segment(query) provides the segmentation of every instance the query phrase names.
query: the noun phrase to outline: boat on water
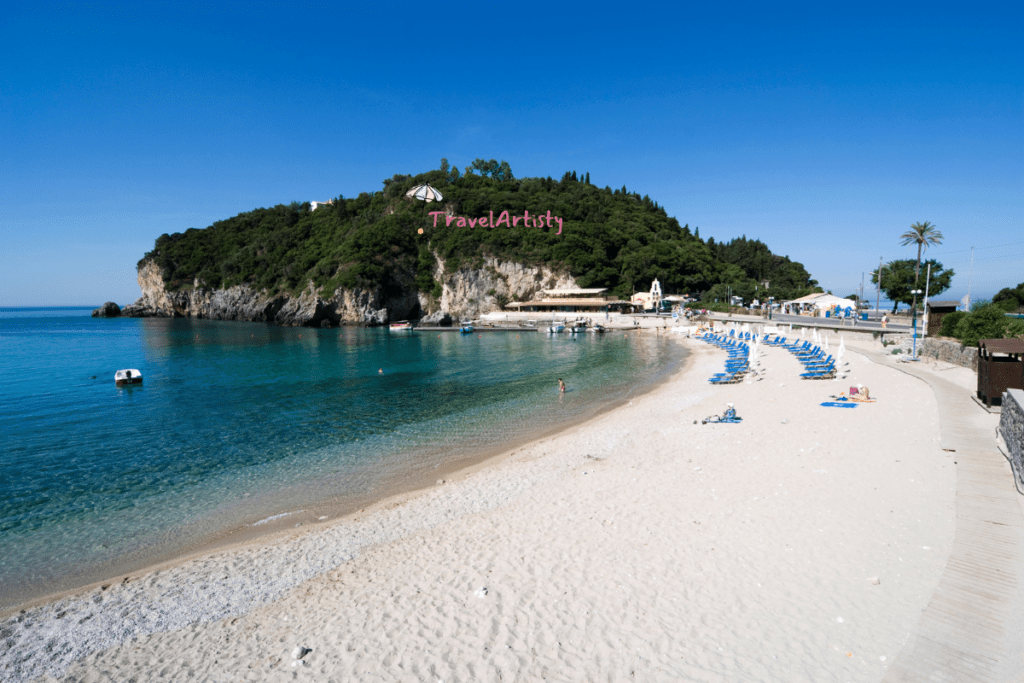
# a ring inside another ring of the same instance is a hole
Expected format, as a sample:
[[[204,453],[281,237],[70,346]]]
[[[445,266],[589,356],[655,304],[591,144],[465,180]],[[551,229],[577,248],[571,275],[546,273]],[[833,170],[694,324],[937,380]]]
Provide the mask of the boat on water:
[[[413,327],[411,322],[407,321],[400,321],[390,324],[389,329],[392,333],[393,332],[413,331]]]
[[[461,326],[460,329],[461,333],[465,334],[469,334],[474,332],[474,327],[470,322]]]
[[[590,328],[589,332],[598,333],[603,333],[607,330],[603,325],[599,324],[594,324],[594,326]]]
[[[577,334],[586,332],[587,326],[585,322],[575,322],[569,331],[573,334]]]
[[[122,369],[115,372],[115,385],[120,386],[139,385],[143,383],[143,375],[138,369]]]
[[[559,333],[563,331],[566,327],[561,323],[553,322],[548,328],[548,333]]]

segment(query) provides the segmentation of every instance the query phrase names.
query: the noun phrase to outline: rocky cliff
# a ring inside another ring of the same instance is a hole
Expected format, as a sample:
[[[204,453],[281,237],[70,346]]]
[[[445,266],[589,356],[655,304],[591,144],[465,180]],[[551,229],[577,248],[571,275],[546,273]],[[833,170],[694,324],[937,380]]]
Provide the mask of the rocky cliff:
[[[143,295],[134,303],[123,308],[122,315],[134,317],[189,317],[219,320],[259,321],[285,326],[331,327],[343,324],[382,325],[395,320],[423,318],[426,323],[449,318],[469,319],[498,308],[497,299],[501,297],[523,300],[531,298],[539,289],[576,286],[571,275],[544,267],[533,267],[486,258],[481,268],[462,267],[451,273],[447,272],[443,261],[438,259],[434,278],[443,284],[440,299],[410,290],[389,296],[383,290],[339,289],[331,293],[314,289],[312,284],[296,296],[285,294],[270,295],[244,285],[220,289],[206,289],[197,281],[188,289],[167,291],[160,268],[153,261],[143,261],[138,270],[138,282]]]

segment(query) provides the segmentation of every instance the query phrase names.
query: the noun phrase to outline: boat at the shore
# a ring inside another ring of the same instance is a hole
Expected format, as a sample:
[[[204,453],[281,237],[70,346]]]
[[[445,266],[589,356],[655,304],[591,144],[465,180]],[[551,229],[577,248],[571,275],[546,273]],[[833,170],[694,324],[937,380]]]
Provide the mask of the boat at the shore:
[[[595,333],[603,333],[607,330],[604,326],[598,323],[593,325],[593,327],[589,328],[589,331]]]
[[[569,331],[573,334],[585,333],[587,329],[587,324],[584,322],[575,322]]]
[[[562,332],[566,327],[561,323],[553,322],[548,328],[548,332],[553,334]]]
[[[461,333],[465,334],[469,334],[473,333],[475,328],[470,322],[461,326],[460,329]]]
[[[407,321],[400,321],[390,324],[389,329],[392,332],[413,331],[413,326],[411,322]]]
[[[115,386],[121,386],[138,385],[143,383],[143,377],[141,372],[136,369],[122,369],[115,372]]]

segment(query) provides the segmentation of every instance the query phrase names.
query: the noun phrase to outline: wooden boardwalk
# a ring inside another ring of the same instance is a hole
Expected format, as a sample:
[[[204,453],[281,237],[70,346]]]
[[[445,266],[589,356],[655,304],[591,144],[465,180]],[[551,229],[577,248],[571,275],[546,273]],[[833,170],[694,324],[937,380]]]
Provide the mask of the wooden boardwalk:
[[[884,678],[887,683],[964,682],[974,681],[999,683],[1024,680],[1024,516],[1010,466],[996,446],[991,417],[972,400],[969,391],[920,363],[898,364],[900,370],[924,380],[934,389],[940,415],[942,449],[954,452],[957,465],[955,537],[943,575],[913,632]],[[893,366],[891,358],[877,353],[860,351],[880,363]]]

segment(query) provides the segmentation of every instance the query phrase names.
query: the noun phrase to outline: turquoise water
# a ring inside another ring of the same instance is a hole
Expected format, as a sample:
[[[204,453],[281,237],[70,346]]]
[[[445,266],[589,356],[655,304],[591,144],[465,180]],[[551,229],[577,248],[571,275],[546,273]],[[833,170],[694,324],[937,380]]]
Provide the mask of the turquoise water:
[[[92,319],[88,309],[0,309],[0,597],[0,607],[145,566],[235,529],[311,506],[361,504],[392,491],[397,483],[449,469],[484,450],[516,445],[541,431],[585,417],[655,381],[683,357],[679,346],[655,337],[624,332],[574,337],[536,333],[393,333],[380,329],[346,328],[323,330],[270,327],[262,324],[179,319]],[[143,386],[116,388],[112,377],[118,368],[138,368],[144,375]],[[570,391],[560,396],[556,378],[564,376]]]

